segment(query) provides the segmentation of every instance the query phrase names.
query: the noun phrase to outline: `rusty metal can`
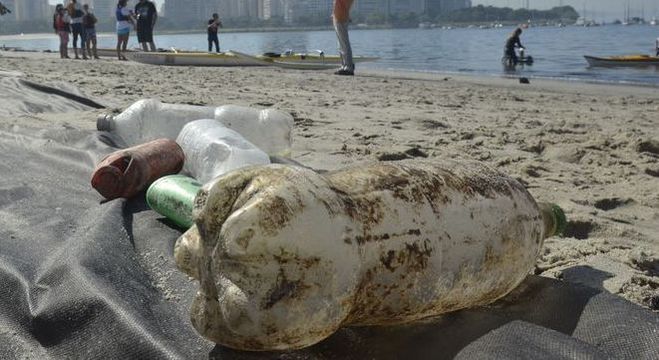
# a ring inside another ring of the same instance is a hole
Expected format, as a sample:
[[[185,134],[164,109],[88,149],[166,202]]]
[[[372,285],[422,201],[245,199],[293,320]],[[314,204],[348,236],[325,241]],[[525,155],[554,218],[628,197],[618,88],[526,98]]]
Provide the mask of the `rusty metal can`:
[[[92,176],[91,185],[95,189],[108,200],[119,198],[130,198],[146,188],[150,183],[163,176],[178,173],[182,168],[185,159],[183,151],[175,141],[168,139],[157,139],[147,143],[114,152],[105,157],[97,166]]]

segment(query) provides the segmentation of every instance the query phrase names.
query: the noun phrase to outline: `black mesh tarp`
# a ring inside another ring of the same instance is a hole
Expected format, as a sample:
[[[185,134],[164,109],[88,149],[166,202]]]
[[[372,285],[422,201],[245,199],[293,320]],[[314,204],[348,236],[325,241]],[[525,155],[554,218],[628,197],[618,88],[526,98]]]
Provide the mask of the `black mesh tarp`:
[[[223,348],[200,338],[190,325],[187,312],[197,286],[175,268],[172,256],[174,242],[181,233],[145,205],[143,194],[131,200],[117,200],[105,203],[89,184],[92,168],[102,156],[114,150],[112,138],[101,133],[71,129],[43,130],[0,126],[0,303],[0,358],[55,358],[136,358],[307,359],[371,359],[514,358],[519,359],[590,358],[659,359],[659,319],[657,315],[613,295],[597,290],[531,275],[519,289],[495,305],[451,314],[435,320],[406,326],[347,328],[312,348],[289,353],[245,353]]]

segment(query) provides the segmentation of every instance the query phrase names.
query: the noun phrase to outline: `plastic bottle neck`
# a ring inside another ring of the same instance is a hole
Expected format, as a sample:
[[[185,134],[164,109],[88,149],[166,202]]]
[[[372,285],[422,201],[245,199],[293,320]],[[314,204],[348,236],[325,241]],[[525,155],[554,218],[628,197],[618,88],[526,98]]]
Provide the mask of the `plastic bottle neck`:
[[[550,203],[538,203],[545,227],[545,233],[544,237],[547,238],[558,235],[562,235],[566,228],[567,224],[567,220],[564,212],[558,205]]]
[[[100,131],[111,131],[115,130],[114,118],[113,115],[107,114],[101,114],[97,119],[97,130]]]

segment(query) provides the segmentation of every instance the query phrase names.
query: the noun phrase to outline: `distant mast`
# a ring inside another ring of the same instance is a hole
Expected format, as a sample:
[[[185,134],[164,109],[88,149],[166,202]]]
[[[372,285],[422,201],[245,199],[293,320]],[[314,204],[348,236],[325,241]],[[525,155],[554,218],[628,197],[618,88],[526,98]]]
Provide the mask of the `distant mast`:
[[[629,19],[630,5],[629,0],[627,0],[625,5],[624,12],[624,18],[622,24],[623,25],[629,25]]]

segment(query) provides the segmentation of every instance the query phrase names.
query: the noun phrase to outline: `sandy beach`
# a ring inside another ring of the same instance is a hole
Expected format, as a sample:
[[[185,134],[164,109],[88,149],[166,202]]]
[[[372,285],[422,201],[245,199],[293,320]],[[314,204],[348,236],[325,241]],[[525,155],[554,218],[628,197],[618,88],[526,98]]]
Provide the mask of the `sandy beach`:
[[[109,111],[118,112],[141,98],[157,98],[165,102],[204,105],[232,104],[282,109],[295,117],[293,159],[316,169],[334,169],[357,162],[411,158],[479,159],[519,179],[538,201],[555,202],[565,209],[570,221],[566,237],[549,239],[536,266],[535,274],[604,289],[655,311],[659,310],[659,88],[577,83],[531,79],[531,84],[525,85],[512,78],[490,78],[435,74],[358,71],[355,77],[337,77],[328,72],[310,72],[263,68],[211,68],[159,67],[105,59],[94,61],[59,60],[56,54],[0,52],[0,71],[21,73],[32,82],[74,91],[107,106],[109,110],[87,110],[73,106],[45,106],[38,104],[41,99],[17,98],[16,90],[3,85],[0,125],[42,128],[74,128],[95,131],[97,114]]]

